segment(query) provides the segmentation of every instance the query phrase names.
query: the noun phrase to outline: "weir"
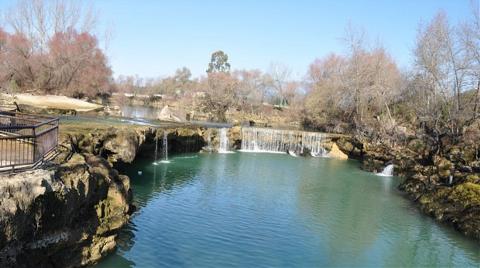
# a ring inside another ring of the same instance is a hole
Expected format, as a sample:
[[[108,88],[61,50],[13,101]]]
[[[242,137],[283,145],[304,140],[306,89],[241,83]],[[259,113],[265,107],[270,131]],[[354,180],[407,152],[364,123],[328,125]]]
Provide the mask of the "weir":
[[[326,137],[324,133],[289,130],[285,130],[247,127],[249,128],[242,128],[242,139],[241,150],[247,152],[261,152],[280,153],[293,152],[302,154],[307,153],[306,150],[313,156],[317,157],[322,156],[326,156],[327,152],[324,148],[325,139]]]

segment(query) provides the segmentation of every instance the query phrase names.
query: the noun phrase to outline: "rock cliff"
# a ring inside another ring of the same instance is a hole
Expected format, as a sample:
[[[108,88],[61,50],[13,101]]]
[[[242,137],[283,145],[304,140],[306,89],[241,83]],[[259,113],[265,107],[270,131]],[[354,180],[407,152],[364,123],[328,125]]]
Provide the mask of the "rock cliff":
[[[89,154],[83,155],[75,154],[63,164],[55,164],[41,169],[14,174],[0,176],[0,267],[77,267],[94,263],[114,249],[116,232],[127,222],[132,209],[131,202],[132,194],[130,188],[129,178],[120,174],[112,168],[108,162],[100,157]]]

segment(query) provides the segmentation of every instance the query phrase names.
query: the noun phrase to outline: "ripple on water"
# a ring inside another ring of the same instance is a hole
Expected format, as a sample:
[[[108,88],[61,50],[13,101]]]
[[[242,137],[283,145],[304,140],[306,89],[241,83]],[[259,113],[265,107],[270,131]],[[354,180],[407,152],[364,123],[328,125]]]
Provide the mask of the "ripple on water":
[[[442,266],[475,267],[480,261],[478,244],[466,239],[451,229],[423,215],[396,191],[396,178],[383,178],[360,170],[355,162],[321,158],[293,158],[285,155],[252,154],[239,153],[222,155],[209,154],[197,155],[193,158],[172,157],[175,161],[167,165],[154,166],[149,163],[134,168],[145,171],[139,180],[132,180],[135,200],[140,207],[128,227],[124,229],[119,237],[122,245],[119,251],[99,264],[99,267],[127,267],[130,261],[139,267],[272,267],[367,266],[371,267]]]

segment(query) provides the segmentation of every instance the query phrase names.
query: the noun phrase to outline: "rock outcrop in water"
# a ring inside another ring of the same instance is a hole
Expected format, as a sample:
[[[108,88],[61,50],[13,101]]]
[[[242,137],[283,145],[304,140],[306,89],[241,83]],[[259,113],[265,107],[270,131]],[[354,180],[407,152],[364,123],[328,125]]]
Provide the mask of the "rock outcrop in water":
[[[0,267],[76,267],[94,263],[114,249],[116,232],[126,223],[132,210],[131,203],[132,196],[128,177],[118,174],[105,159],[90,154],[84,155],[74,154],[65,164],[54,164],[50,167],[33,171],[28,171],[13,175],[1,175],[0,180]]]
[[[348,155],[341,151],[338,147],[336,143],[333,143],[333,144],[329,153],[328,152],[328,157],[333,158],[339,159],[343,160],[348,159]]]

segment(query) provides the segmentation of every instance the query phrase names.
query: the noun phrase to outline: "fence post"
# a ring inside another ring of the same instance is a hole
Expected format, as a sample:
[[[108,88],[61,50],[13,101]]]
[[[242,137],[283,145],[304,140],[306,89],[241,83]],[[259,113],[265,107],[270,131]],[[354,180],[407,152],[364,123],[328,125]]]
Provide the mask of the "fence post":
[[[59,118],[50,118],[32,115],[16,114],[13,116],[0,113],[0,130],[3,134],[0,137],[0,167],[1,171],[15,172],[29,165],[30,167],[39,162],[43,162],[47,159],[45,154],[50,152],[58,146],[59,138]]]
[[[32,127],[33,141],[33,148],[32,163],[35,163],[36,161],[36,155],[37,139],[36,134],[35,127]]]

